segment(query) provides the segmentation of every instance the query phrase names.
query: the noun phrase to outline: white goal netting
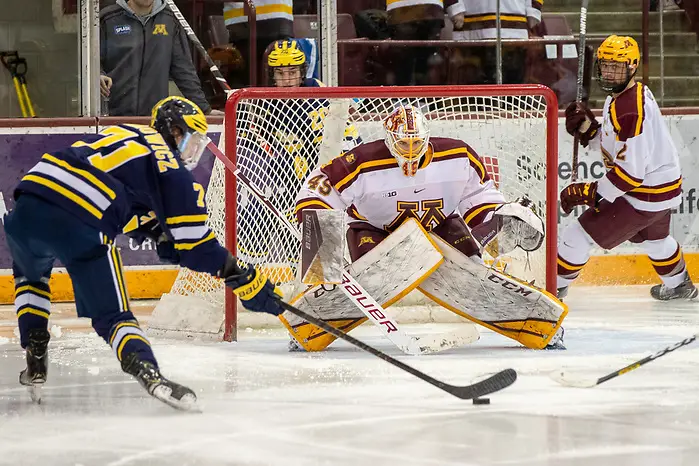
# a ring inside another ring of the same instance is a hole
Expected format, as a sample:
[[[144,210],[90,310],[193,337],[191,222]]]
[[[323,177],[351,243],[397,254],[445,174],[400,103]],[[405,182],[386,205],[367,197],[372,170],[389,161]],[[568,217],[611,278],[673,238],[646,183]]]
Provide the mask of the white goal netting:
[[[510,200],[525,196],[533,201],[536,212],[543,217],[547,217],[547,197],[556,194],[555,180],[547,182],[547,166],[555,166],[556,148],[552,146],[549,112],[553,111],[550,97],[541,86],[511,86],[471,88],[463,86],[439,88],[383,88],[383,96],[378,89],[346,88],[325,88],[294,90],[273,93],[252,89],[243,90],[237,97],[234,114],[227,113],[226,118],[229,157],[234,156],[237,167],[294,223],[295,198],[305,178],[311,170],[359,142],[368,142],[383,138],[382,121],[400,103],[409,103],[421,109],[429,122],[432,137],[448,137],[463,140],[475,150],[502,192]],[[216,160],[206,196],[209,212],[209,224],[223,245],[226,234],[226,196],[235,196],[237,233],[235,241],[238,258],[263,268],[274,282],[286,284],[294,280],[300,252],[299,241],[239,183],[237,193],[225,193],[225,166]],[[225,304],[222,281],[182,268],[169,295],[195,297],[222,309]],[[520,251],[503,258],[508,265],[508,272],[544,287],[551,262],[545,246],[528,256]],[[512,95],[493,95],[499,90]]]

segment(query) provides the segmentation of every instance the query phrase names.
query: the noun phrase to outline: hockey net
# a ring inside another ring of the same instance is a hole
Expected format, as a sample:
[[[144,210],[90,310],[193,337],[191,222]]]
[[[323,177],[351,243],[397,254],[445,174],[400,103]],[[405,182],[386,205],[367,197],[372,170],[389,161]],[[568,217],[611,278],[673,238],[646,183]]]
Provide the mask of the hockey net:
[[[498,86],[254,89],[240,89],[229,97],[226,108],[225,134],[220,145],[243,173],[294,223],[295,198],[307,174],[320,164],[325,163],[358,141],[368,142],[383,138],[382,121],[400,103],[410,103],[423,111],[430,124],[431,137],[451,137],[467,142],[476,152],[508,201],[525,196],[533,201],[535,210],[546,222],[546,240],[540,250],[527,254],[521,251],[501,257],[509,273],[553,292],[555,288],[557,189],[557,100],[550,88],[537,85],[505,85]],[[300,242],[238,182],[220,161],[216,160],[206,194],[210,226],[220,240],[241,259],[264,269],[272,281],[286,286],[294,281],[300,252]],[[182,299],[190,313],[202,305],[209,309],[213,321],[222,323],[225,309],[225,339],[235,338],[237,302],[218,279],[182,268],[167,299],[169,303]]]

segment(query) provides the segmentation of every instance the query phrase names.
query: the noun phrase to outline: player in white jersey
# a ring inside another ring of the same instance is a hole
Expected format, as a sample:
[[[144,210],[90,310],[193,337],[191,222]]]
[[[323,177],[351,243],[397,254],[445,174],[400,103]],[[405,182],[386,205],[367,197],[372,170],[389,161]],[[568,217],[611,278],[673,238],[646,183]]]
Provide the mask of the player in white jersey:
[[[346,237],[353,265],[376,247],[409,219],[415,218],[426,231],[432,233],[463,254],[482,264],[480,248],[470,233],[484,243],[508,231],[517,231],[515,242],[525,250],[536,250],[543,242],[543,223],[525,203],[509,203],[498,190],[475,151],[462,141],[448,138],[429,137],[428,121],[419,109],[407,105],[398,107],[383,123],[387,139],[361,144],[310,173],[297,197],[296,212],[300,222],[302,212],[307,209],[333,209],[346,211],[350,221]],[[526,319],[508,319],[508,309],[501,309],[498,318],[475,318],[467,312],[457,313],[531,347],[544,348],[543,340],[555,344],[558,338],[552,338],[560,326],[563,316],[559,316],[546,323],[547,331],[536,332],[536,323]],[[287,323],[296,340],[306,340],[305,349],[318,350],[333,341],[330,337],[322,344],[310,343],[318,335],[301,331],[300,325]],[[346,314],[341,317],[326,319],[348,331],[366,321],[362,315],[350,319]],[[531,325],[534,329],[525,338],[522,325],[515,330],[506,326],[505,321]],[[468,283],[465,278],[460,288],[468,290],[479,288],[481,282]],[[525,341],[535,333],[539,337],[536,343]]]
[[[640,60],[639,48],[634,38],[612,35],[603,42],[597,52],[597,70],[600,86],[609,93],[604,105],[602,125],[597,121],[592,113],[583,104],[573,103],[566,109],[566,128],[571,135],[578,133],[583,146],[590,145],[601,150],[607,173],[600,181],[570,184],[561,193],[561,208],[569,214],[577,204],[589,207],[578,219],[565,229],[560,238],[558,253],[558,278],[559,298],[566,295],[568,287],[579,274],[589,258],[589,250],[596,245],[609,251],[625,241],[641,245],[663,283],[651,288],[650,293],[653,298],[660,300],[697,297],[697,291],[688,274],[680,245],[670,234],[671,210],[680,205],[682,180],[678,154],[654,97],[649,88],[634,79]]]

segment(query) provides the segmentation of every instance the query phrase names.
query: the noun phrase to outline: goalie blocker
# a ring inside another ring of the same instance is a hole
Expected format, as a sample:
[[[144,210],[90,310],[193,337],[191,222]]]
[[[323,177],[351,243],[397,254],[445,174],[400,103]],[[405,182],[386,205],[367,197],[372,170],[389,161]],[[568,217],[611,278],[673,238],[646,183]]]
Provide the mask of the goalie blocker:
[[[436,303],[457,314],[534,349],[545,348],[559,329],[567,311],[567,307],[545,291],[483,265],[476,249],[464,245],[473,244],[461,219],[457,215],[438,231],[448,242],[433,233],[427,233],[415,219],[410,219],[390,235],[377,229],[359,234],[348,233],[351,253],[362,254],[350,267],[349,271],[366,290],[384,307],[388,307],[416,288]],[[324,320],[335,327],[348,332],[367,320],[336,286],[318,285],[308,289],[291,302],[300,309]],[[335,338],[322,330],[286,312],[281,318],[293,337],[308,351],[319,351],[327,347]],[[515,225],[529,235],[525,245],[531,247],[540,245],[543,238],[543,228],[521,209],[515,207],[511,210],[518,213],[517,217],[507,216],[511,208],[503,208],[501,215],[509,220],[498,220],[495,234],[488,235],[491,239],[501,235],[514,237],[506,225]],[[520,215],[533,223],[532,230],[541,230],[540,238],[521,225]],[[454,222],[461,222],[461,228],[457,227]]]

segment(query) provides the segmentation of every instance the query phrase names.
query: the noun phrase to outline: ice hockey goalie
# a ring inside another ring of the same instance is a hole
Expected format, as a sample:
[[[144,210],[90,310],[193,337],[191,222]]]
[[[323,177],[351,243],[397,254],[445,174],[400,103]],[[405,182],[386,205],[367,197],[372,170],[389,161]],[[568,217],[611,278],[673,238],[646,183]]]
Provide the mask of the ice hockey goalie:
[[[531,251],[540,247],[544,237],[543,223],[526,200],[508,202],[496,187],[474,149],[460,140],[430,136],[429,122],[419,108],[400,104],[384,121],[385,139],[361,144],[310,173],[297,197],[296,210],[299,222],[304,209],[334,209],[346,211],[349,221],[346,237],[352,262],[350,270],[359,283],[386,308],[415,288],[447,309],[531,348],[562,347],[562,321],[567,312],[566,306],[549,294],[502,272],[485,266],[481,257],[482,247],[495,238],[511,247]],[[366,321],[364,315],[341,299],[342,291],[321,285],[294,298],[293,303],[345,331],[349,331]],[[296,341],[307,351],[323,350],[335,338],[292,315],[285,314],[282,319]],[[426,244],[425,249],[407,253],[416,244]],[[437,259],[426,250],[437,250]]]

